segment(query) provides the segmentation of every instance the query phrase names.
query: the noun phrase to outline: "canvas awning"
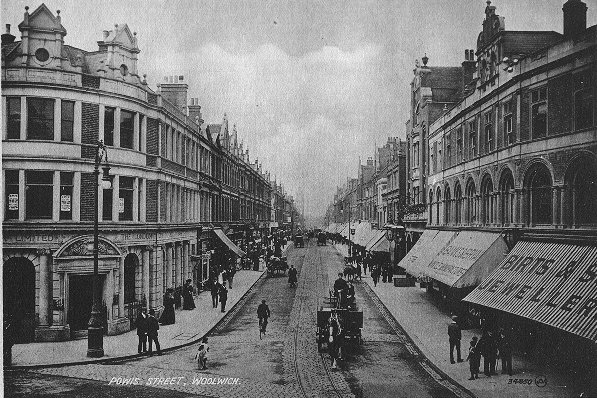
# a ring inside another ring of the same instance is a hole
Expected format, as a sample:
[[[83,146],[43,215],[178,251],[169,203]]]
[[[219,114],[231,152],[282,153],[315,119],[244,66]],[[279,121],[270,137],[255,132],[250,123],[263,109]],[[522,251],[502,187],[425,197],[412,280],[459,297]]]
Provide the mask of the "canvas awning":
[[[455,232],[434,230],[426,229],[416,243],[401,261],[398,265],[406,270],[406,272],[416,277],[426,276],[423,271],[424,267],[430,263],[437,254],[449,241],[455,234]]]
[[[224,244],[239,257],[245,257],[246,253],[242,250],[234,243],[230,240],[222,230],[218,228],[217,228],[213,230],[215,233]]]
[[[370,251],[375,252],[389,252],[390,247],[390,243],[385,236],[385,232],[375,243],[371,245],[370,250]]]
[[[449,243],[442,248],[430,263],[423,268],[422,272],[429,277],[455,288],[459,288],[478,285],[486,276],[490,274],[506,255],[508,250],[506,243],[500,233],[495,233],[472,231],[460,231]]]
[[[494,271],[466,297],[464,301],[506,312],[551,326],[597,342],[597,246],[566,243],[558,243],[534,241],[520,241]]]
[[[353,238],[353,243],[360,246],[365,246],[368,239],[370,239],[371,228],[371,224],[368,222],[362,222],[356,225],[355,234]]]
[[[385,231],[383,230],[374,230],[374,232],[366,244],[365,247],[368,251],[372,250],[372,247],[378,243],[381,238],[385,239]]]

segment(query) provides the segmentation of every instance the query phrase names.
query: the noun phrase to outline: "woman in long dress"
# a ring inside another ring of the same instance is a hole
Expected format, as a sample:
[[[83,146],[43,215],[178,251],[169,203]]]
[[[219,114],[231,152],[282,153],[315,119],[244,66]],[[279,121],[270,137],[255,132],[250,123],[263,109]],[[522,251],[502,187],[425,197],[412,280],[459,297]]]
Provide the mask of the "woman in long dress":
[[[183,288],[183,298],[184,302],[183,307],[184,310],[191,310],[195,309],[195,305],[193,295],[193,291],[192,280],[188,278]]]
[[[163,300],[164,310],[160,318],[160,323],[163,325],[169,325],[175,323],[175,311],[174,309],[175,301],[172,288],[168,288],[164,296]]]

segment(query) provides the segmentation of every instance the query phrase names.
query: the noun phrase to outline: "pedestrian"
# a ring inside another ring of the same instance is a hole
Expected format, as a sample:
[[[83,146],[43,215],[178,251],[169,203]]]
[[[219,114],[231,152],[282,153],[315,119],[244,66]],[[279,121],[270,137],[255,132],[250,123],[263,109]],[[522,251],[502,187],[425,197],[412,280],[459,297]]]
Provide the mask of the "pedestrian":
[[[198,363],[199,370],[206,370],[207,368],[206,364],[207,360],[207,356],[209,349],[208,342],[208,338],[204,337],[199,345],[198,350],[196,354],[195,359]]]
[[[217,308],[219,302],[218,298],[219,290],[221,285],[218,282],[217,278],[212,278],[211,281],[210,291],[212,299],[212,302],[213,308]]]
[[[227,273],[229,288],[230,289],[232,289],[232,285],[234,276],[236,272],[236,268],[234,264],[232,264],[229,269]]]
[[[376,287],[378,282],[379,282],[379,267],[376,265],[372,265],[371,272],[371,276],[373,280],[374,284],[374,287]]]
[[[362,269],[360,261],[359,263],[357,263],[356,273],[356,277],[358,277],[359,281],[362,281]]]
[[[480,353],[483,357],[484,367],[484,373],[487,377],[491,377],[492,374],[495,374],[496,344],[491,332],[487,330],[484,331],[482,336],[478,343]]]
[[[174,307],[175,303],[175,300],[172,288],[168,288],[164,296],[163,301],[164,309],[159,322],[163,325],[169,325],[175,323],[175,311]]]
[[[223,269],[219,276],[218,281],[221,285],[225,287],[226,286],[226,282],[228,278],[227,274],[227,270],[225,269]]]
[[[221,312],[224,313],[225,311],[226,303],[228,296],[228,289],[224,286],[222,285],[219,290],[219,298],[221,305]]]
[[[136,325],[138,340],[138,353],[143,353],[147,351],[147,326],[148,320],[146,310],[142,309],[136,321]]]
[[[456,348],[457,356],[457,361],[462,363],[461,352],[461,341],[462,337],[461,333],[461,329],[456,320],[457,316],[453,316],[452,321],[448,327],[449,342],[450,352],[450,360],[451,364],[455,363],[453,354],[454,348]]]
[[[149,345],[149,352],[152,356],[152,346],[155,341],[156,350],[160,356],[161,354],[161,350],[158,338],[159,323],[155,316],[155,310],[150,308],[149,315],[147,322],[147,333]]]
[[[499,356],[502,362],[502,374],[506,373],[510,376],[512,376],[512,345],[510,339],[509,334],[502,330],[500,332],[500,337],[498,343]]]
[[[478,376],[480,364],[480,358],[481,356],[477,347],[478,342],[478,338],[475,336],[473,336],[469,348],[469,352],[467,357],[467,361],[469,361],[469,367],[471,375],[470,380],[478,379]]]
[[[192,281],[191,279],[187,279],[183,288],[183,301],[184,299],[183,308],[185,310],[191,310],[195,309],[195,305],[193,295],[193,290]]]

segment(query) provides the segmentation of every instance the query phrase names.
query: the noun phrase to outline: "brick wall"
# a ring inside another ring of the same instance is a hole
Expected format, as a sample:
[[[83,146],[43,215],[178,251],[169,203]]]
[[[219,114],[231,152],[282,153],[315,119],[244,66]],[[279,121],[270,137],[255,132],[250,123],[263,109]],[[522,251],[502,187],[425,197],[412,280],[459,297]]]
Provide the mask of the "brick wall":
[[[99,135],[99,104],[83,103],[82,104],[82,115],[81,138],[82,143],[94,145],[97,143]],[[81,148],[81,157],[93,159],[95,155],[95,148],[83,145]]]
[[[147,154],[158,155],[158,143],[159,145],[158,138],[159,140],[158,133],[158,121],[152,118],[148,118],[147,123]]]
[[[81,221],[93,221],[94,217],[94,210],[97,205],[94,202],[94,177],[93,173],[82,173],[81,178],[81,190],[80,217]]]
[[[146,180],[146,222],[158,222],[158,181],[152,180]]]

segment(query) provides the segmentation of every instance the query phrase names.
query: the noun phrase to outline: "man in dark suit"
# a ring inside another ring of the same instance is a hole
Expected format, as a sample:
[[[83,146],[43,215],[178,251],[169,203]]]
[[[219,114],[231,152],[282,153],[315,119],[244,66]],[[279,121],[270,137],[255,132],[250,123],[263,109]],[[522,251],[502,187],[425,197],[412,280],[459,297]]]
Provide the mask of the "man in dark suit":
[[[450,348],[450,361],[453,365],[455,363],[453,354],[454,348],[456,348],[457,354],[457,361],[462,363],[461,352],[461,341],[462,337],[461,330],[460,326],[456,323],[456,317],[454,316],[452,321],[448,327],[449,342]]]
[[[147,339],[147,323],[148,319],[147,317],[146,310],[142,309],[136,321],[137,334],[138,338],[138,353],[143,353],[147,351],[147,345],[146,347]]]
[[[221,305],[221,312],[224,313],[225,311],[226,303],[228,296],[228,290],[223,284],[220,288],[219,293],[219,297]]]
[[[149,314],[147,321],[147,334],[149,342],[149,352],[152,356],[152,343],[155,342],[156,348],[158,355],[161,355],[161,351],[160,346],[158,339],[159,322],[155,317],[155,313],[154,309],[150,309]]]

